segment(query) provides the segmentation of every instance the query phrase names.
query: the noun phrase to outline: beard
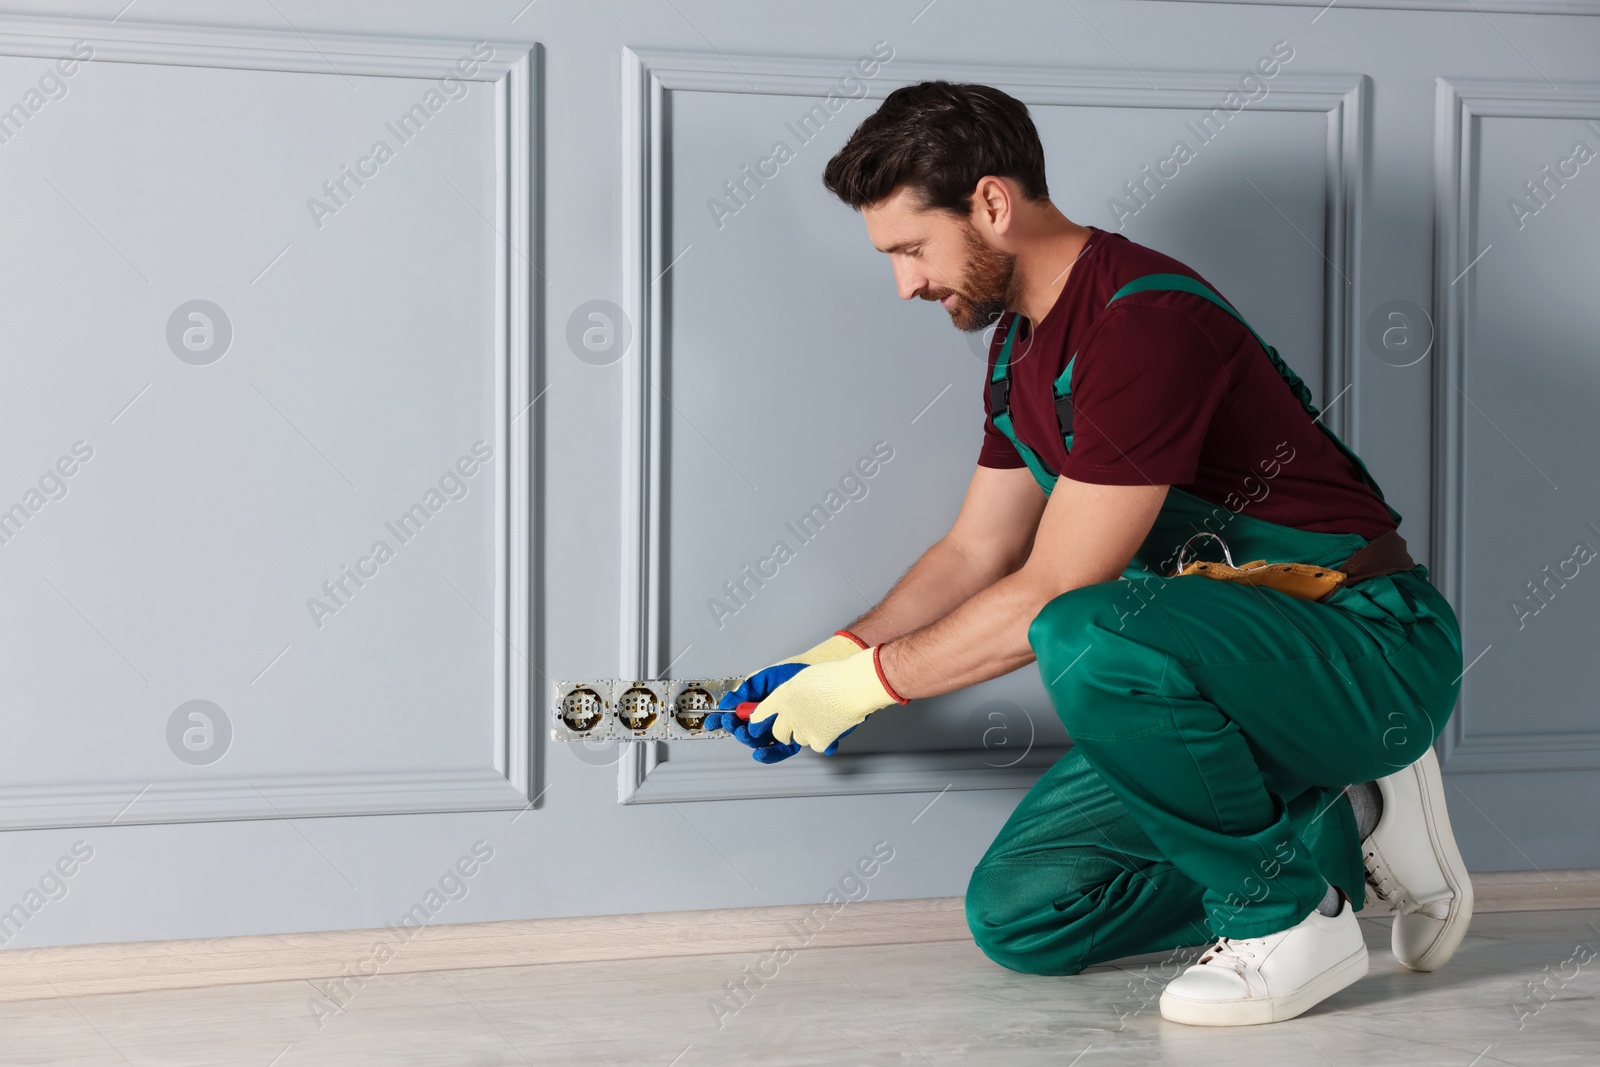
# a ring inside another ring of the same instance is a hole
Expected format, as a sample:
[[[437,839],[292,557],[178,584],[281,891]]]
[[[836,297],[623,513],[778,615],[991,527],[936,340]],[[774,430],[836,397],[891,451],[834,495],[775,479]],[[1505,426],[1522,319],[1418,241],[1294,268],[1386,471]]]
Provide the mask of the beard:
[[[955,327],[964,332],[977,332],[993,326],[1004,311],[1020,302],[1020,288],[1015,256],[993,248],[984,243],[969,222],[963,235],[968,254],[957,289],[928,290],[920,294],[924,300],[936,301],[955,295],[947,310]]]

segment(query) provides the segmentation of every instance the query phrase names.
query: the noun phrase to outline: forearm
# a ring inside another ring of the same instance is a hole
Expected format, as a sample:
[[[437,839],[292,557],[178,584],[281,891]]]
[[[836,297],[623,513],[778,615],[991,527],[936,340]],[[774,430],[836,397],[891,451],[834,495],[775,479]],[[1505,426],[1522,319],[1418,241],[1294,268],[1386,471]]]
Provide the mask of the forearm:
[[[937,695],[1003,675],[1035,660],[1027,630],[1047,603],[1070,590],[1118,579],[1148,534],[1165,500],[1168,485],[1114,486],[1085,483],[1062,477],[1057,483],[1027,563],[976,594],[940,620],[882,645],[878,662],[893,691],[906,699]]]
[[[946,536],[922,554],[878,604],[845,628],[870,646],[902,637],[943,617],[1004,575],[1006,569],[994,564],[986,564],[963,551],[957,542]]]
[[[1047,602],[1064,589],[1041,583],[1035,574],[1020,570],[1002,578],[979,591],[943,617],[904,636],[886,642],[880,652],[880,664],[894,690],[906,699],[939,695],[1000,676],[1031,663],[1035,657],[1028,640],[1028,627]]]

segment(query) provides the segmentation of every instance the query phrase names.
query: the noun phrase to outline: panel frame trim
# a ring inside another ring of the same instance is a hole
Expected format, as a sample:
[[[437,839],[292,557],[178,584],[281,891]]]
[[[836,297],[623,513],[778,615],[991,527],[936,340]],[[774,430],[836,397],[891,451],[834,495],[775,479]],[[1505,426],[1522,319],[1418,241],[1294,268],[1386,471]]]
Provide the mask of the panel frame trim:
[[[1464,392],[1470,341],[1468,327],[1476,278],[1468,273],[1459,287],[1454,284],[1472,261],[1468,254],[1477,244],[1473,207],[1477,197],[1472,161],[1476,155],[1476,118],[1600,119],[1600,83],[1583,83],[1558,90],[1539,82],[1440,79],[1436,80],[1435,135],[1435,233],[1434,266],[1435,341],[1438,356],[1434,371],[1431,474],[1434,516],[1430,571],[1439,590],[1464,615],[1466,466],[1464,449],[1467,418]],[[1600,770],[1600,730],[1541,734],[1472,732],[1470,728],[1470,706],[1465,679],[1454,712],[1441,737],[1441,769],[1450,772],[1480,773],[1540,770]],[[1464,649],[1468,670],[1480,650]]]
[[[535,636],[532,590],[538,574],[530,543],[536,496],[532,444],[539,436],[529,390],[534,377],[532,333],[539,307],[531,256],[537,254],[537,45],[487,39],[494,52],[470,78],[451,68],[476,42],[281,32],[7,15],[0,18],[0,56],[59,59],[84,39],[96,49],[90,63],[127,63],[299,73],[434,79],[447,74],[487,85],[495,100],[490,135],[494,138],[497,187],[492,222],[500,237],[495,251],[496,441],[501,457],[495,503],[495,643],[492,754],[488,766],[414,771],[260,776],[213,775],[152,781],[51,783],[0,788],[0,830],[162,823],[524,809],[537,806],[531,718],[535,696],[529,682],[531,641]]]

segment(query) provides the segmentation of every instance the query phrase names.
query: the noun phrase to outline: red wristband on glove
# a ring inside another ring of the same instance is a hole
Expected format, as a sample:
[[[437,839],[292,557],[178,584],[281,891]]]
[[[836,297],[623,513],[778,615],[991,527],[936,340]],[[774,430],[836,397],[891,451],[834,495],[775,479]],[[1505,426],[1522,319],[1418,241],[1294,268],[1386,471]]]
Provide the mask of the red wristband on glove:
[[[881,644],[872,648],[873,662],[879,680],[887,693],[899,704],[905,704],[909,702],[908,698],[903,698],[897,693],[889,682],[882,667],[880,658],[882,645]]]

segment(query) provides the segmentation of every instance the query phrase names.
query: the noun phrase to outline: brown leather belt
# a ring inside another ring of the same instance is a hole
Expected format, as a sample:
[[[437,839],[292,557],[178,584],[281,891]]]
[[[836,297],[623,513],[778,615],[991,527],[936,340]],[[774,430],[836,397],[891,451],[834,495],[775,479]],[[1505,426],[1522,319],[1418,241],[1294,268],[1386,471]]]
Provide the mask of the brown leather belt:
[[[1416,566],[1398,530],[1390,530],[1363,546],[1336,569],[1295,562],[1267,563],[1264,559],[1234,566],[1229,555],[1227,563],[1194,561],[1183,564],[1183,557],[1189,543],[1178,553],[1179,566],[1168,577],[1196,574],[1210,578],[1272,588],[1296,598],[1323,601],[1335,591],[1375,577],[1406,571]],[[1222,538],[1208,532],[1190,538],[1190,544],[1202,537]],[[1227,545],[1223,542],[1224,555],[1228,556]]]
[[[1356,552],[1339,568],[1347,576],[1341,585],[1346,586],[1374,577],[1410,570],[1417,565],[1409,553],[1404,539],[1395,528],[1378,537]]]

